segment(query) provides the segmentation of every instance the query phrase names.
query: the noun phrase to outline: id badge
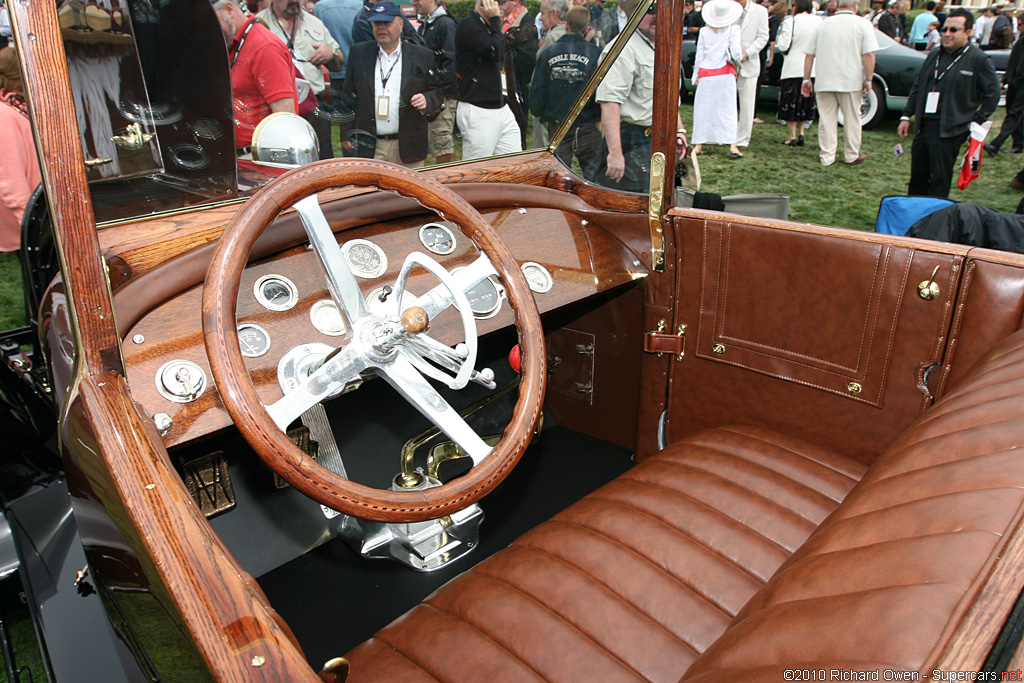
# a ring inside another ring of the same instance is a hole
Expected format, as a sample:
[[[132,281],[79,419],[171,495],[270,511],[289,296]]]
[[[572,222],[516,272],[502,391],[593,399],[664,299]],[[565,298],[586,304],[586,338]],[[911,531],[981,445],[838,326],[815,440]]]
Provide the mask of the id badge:
[[[377,119],[387,119],[389,116],[389,103],[390,99],[389,96],[378,96],[377,101]]]
[[[934,114],[938,112],[938,106],[940,93],[936,91],[932,91],[927,94],[926,102],[925,104],[924,113],[929,114]]]
[[[506,74],[502,69],[501,74],[501,87],[502,95],[506,97],[508,93],[507,88]]]

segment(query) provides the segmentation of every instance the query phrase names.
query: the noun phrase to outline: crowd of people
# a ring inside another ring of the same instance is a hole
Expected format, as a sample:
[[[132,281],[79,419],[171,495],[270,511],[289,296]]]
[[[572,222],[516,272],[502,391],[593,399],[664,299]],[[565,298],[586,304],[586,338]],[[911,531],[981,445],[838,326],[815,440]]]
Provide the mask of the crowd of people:
[[[250,5],[240,0],[216,0],[213,4],[229,49],[239,158],[250,156],[253,130],[266,116],[279,111],[296,112],[309,120],[318,134],[321,158],[340,154],[386,160],[416,169],[430,159],[439,164],[456,160],[455,127],[461,135],[461,159],[471,159],[519,151],[528,145],[543,146],[570,113],[582,89],[640,0],[627,0],[605,10],[603,0],[543,0],[536,18],[517,0],[478,0],[470,14],[459,22],[436,0],[414,0],[416,27],[391,0],[319,0],[307,7],[299,0],[261,0]],[[586,178],[626,190],[642,191],[648,182],[653,96],[655,18],[647,15],[591,101],[575,117],[556,154],[569,164],[575,156]],[[331,126],[339,128],[341,149],[332,149]],[[685,130],[678,120],[680,152],[686,149]]]
[[[238,157],[250,157],[253,132],[263,119],[276,112],[294,112],[308,119],[319,137],[321,158],[339,154],[380,159],[416,168],[429,161],[445,163],[457,160],[455,133],[461,134],[461,159],[473,159],[547,145],[550,136],[575,114],[555,153],[568,165],[575,157],[585,179],[624,190],[646,192],[650,165],[656,14],[646,14],[589,101],[573,113],[579,94],[641,0],[624,0],[607,9],[604,0],[543,0],[535,18],[519,0],[476,0],[474,10],[458,22],[439,0],[413,0],[416,16],[412,23],[391,0],[212,0],[228,48]],[[758,88],[777,51],[784,55],[777,119],[788,127],[784,146],[804,147],[806,130],[817,119],[820,164],[862,164],[868,159],[861,151],[860,102],[873,86],[877,31],[928,54],[912,90],[897,133],[905,139],[914,129],[909,193],[947,197],[954,166],[972,125],[986,122],[996,107],[1001,87],[985,50],[1014,45],[1004,82],[1008,85],[1007,115],[1001,131],[984,148],[993,155],[1011,138],[1010,152],[1024,151],[1024,51],[1017,20],[1002,5],[983,9],[976,16],[962,7],[947,13],[941,1],[930,0],[908,27],[907,0],[872,0],[870,11],[859,13],[859,0],[831,0],[817,8],[808,0],[705,0],[699,10],[688,0],[680,29],[685,40],[695,41],[692,149],[682,119],[676,121],[677,155],[702,154],[706,146],[725,145],[732,159],[742,159],[753,135]],[[0,113],[14,122],[5,131],[27,130],[16,96],[1,90]],[[838,151],[839,113],[844,119],[842,152]],[[1010,185],[1024,191],[1024,170]],[[339,131],[340,149],[331,145],[334,126]]]
[[[859,0],[831,0],[816,11],[809,0],[766,0],[759,6],[752,0],[706,0],[699,13],[694,9],[685,20],[684,37],[697,39],[693,81],[698,85],[694,101],[694,152],[701,153],[705,144],[729,145],[731,159],[741,159],[749,142],[757,82],[778,51],[784,54],[777,119],[787,127],[786,147],[803,147],[805,130],[817,119],[820,164],[830,167],[838,158],[839,113],[844,121],[842,162],[852,166],[868,161],[861,151],[861,103],[874,87],[875,53],[880,49],[876,30],[906,45],[928,53],[912,87],[897,131],[900,138],[908,138],[913,120],[914,133],[908,194],[947,197],[961,148],[973,129],[988,121],[999,102],[1001,85],[986,50],[1014,46],[1003,81],[1008,85],[1007,115],[1000,132],[984,149],[994,155],[1007,138],[1013,138],[1012,152],[1024,151],[1024,49],[1017,22],[1003,6],[982,9],[977,16],[963,7],[945,13],[943,1],[930,0],[908,28],[906,18],[906,0],[874,0],[870,12],[859,13]],[[1010,185],[1024,191],[1024,170]]]

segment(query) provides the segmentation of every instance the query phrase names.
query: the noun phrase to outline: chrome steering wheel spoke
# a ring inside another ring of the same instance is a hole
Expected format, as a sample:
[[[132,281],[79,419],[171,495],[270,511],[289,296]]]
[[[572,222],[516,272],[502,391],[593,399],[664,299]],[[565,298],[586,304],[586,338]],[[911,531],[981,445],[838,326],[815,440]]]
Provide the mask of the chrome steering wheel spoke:
[[[422,414],[440,429],[469,455],[475,465],[479,464],[492,450],[458,413],[428,382],[404,355],[396,355],[393,361],[378,368],[377,372],[382,376]]]
[[[299,215],[311,244],[326,273],[330,292],[349,329],[353,329],[355,323],[367,315],[367,307],[360,287],[348,264],[319,204],[317,195],[313,194],[297,202],[293,206]]]
[[[296,387],[288,392],[279,400],[265,407],[276,426],[283,431],[287,431],[288,426],[309,409],[317,405],[344,388],[348,382],[357,378],[360,373],[368,367],[367,359],[354,345],[349,344],[325,362]]]
[[[414,304],[424,309],[431,320],[456,302],[455,291],[460,292],[464,294],[487,278],[498,274],[486,254],[481,253],[477,260],[454,274],[448,273],[451,282],[450,286],[443,283],[439,284],[415,300]]]

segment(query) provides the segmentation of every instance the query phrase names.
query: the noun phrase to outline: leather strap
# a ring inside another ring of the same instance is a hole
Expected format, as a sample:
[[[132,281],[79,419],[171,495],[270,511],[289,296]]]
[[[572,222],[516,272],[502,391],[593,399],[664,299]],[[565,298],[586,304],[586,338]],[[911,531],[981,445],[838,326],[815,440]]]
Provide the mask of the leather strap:
[[[652,332],[646,332],[644,335],[644,351],[648,353],[669,353],[677,356],[683,353],[684,345],[684,337],[671,334]]]

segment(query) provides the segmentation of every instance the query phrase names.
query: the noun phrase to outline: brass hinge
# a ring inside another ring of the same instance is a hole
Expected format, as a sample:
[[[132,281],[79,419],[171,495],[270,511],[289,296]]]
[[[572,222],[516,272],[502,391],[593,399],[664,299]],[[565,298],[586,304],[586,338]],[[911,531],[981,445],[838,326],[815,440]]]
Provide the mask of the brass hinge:
[[[666,159],[664,153],[658,152],[651,157],[649,196],[649,222],[651,234],[652,248],[651,256],[654,271],[660,273],[665,272],[665,248],[664,233],[662,225],[662,211],[664,200],[664,192]]]
[[[675,335],[665,333],[667,326],[666,321],[660,320],[656,331],[649,331],[644,333],[644,352],[656,354],[660,357],[667,353],[675,355],[677,361],[682,361],[685,355],[685,335],[687,328],[687,324],[680,324]]]

